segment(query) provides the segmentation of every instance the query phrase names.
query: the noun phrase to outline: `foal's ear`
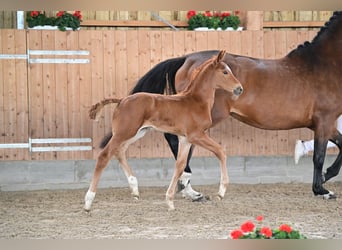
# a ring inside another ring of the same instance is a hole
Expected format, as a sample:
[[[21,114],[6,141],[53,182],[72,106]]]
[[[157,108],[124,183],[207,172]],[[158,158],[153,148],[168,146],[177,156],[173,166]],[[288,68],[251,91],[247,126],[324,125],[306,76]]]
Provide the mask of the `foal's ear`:
[[[218,63],[222,61],[225,55],[226,51],[224,50],[222,50],[218,53],[216,61]]]

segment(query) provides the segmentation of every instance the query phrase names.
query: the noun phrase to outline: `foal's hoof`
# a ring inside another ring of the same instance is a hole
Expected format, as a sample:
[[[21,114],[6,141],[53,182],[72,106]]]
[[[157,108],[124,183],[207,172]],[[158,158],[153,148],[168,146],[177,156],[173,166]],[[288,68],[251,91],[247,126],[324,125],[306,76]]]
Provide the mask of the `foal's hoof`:
[[[169,200],[166,200],[167,205],[168,207],[168,211],[174,211],[175,209],[175,207],[173,201]]]
[[[221,201],[223,198],[222,196],[218,194],[217,197],[216,195],[217,200]]]
[[[139,200],[140,196],[139,198],[139,195],[133,195],[133,199],[135,200]]]

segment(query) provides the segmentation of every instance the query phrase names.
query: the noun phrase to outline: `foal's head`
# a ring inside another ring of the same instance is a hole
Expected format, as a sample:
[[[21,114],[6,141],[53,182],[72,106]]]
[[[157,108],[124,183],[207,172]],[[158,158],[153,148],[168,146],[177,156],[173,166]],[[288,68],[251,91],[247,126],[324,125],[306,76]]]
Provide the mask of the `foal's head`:
[[[198,75],[202,70],[202,75],[204,82],[201,84],[209,84],[204,81],[210,81],[210,83],[214,84],[214,88],[219,89],[223,89],[229,92],[232,92],[235,97],[237,97],[243,92],[243,88],[240,82],[236,78],[233,74],[230,68],[223,60],[226,52],[222,49],[217,55],[210,59],[201,66],[198,70]]]

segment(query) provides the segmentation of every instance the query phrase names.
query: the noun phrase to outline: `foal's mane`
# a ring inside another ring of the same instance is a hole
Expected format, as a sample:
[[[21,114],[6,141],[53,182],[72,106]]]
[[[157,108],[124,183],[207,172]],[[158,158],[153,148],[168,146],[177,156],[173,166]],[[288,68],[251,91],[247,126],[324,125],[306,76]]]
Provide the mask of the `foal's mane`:
[[[186,87],[182,92],[185,92],[189,90],[194,83],[195,80],[198,76],[201,71],[203,73],[208,70],[209,66],[216,60],[217,56],[213,56],[213,57],[209,59],[193,70],[191,75],[189,83]]]
[[[315,45],[320,43],[324,37],[328,37],[332,35],[340,29],[342,28],[342,11],[335,11],[328,21],[325,24],[318,32],[317,35],[313,38],[311,42],[307,41],[300,45],[295,49],[291,51],[288,55],[289,57],[299,55],[303,56],[307,55],[308,59],[312,60],[312,55],[314,54],[312,50]]]

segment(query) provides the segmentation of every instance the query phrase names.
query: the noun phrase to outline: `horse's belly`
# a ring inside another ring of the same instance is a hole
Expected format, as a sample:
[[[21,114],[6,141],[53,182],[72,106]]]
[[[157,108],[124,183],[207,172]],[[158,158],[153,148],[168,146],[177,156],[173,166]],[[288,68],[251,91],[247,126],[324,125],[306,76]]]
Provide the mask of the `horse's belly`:
[[[276,113],[271,113],[263,112],[261,115],[256,112],[248,113],[243,112],[240,110],[232,108],[230,111],[230,115],[236,119],[251,126],[256,127],[261,129],[274,130],[286,130],[296,128],[305,127],[309,127],[309,120],[305,121],[295,116],[289,114],[285,114],[280,111]]]

